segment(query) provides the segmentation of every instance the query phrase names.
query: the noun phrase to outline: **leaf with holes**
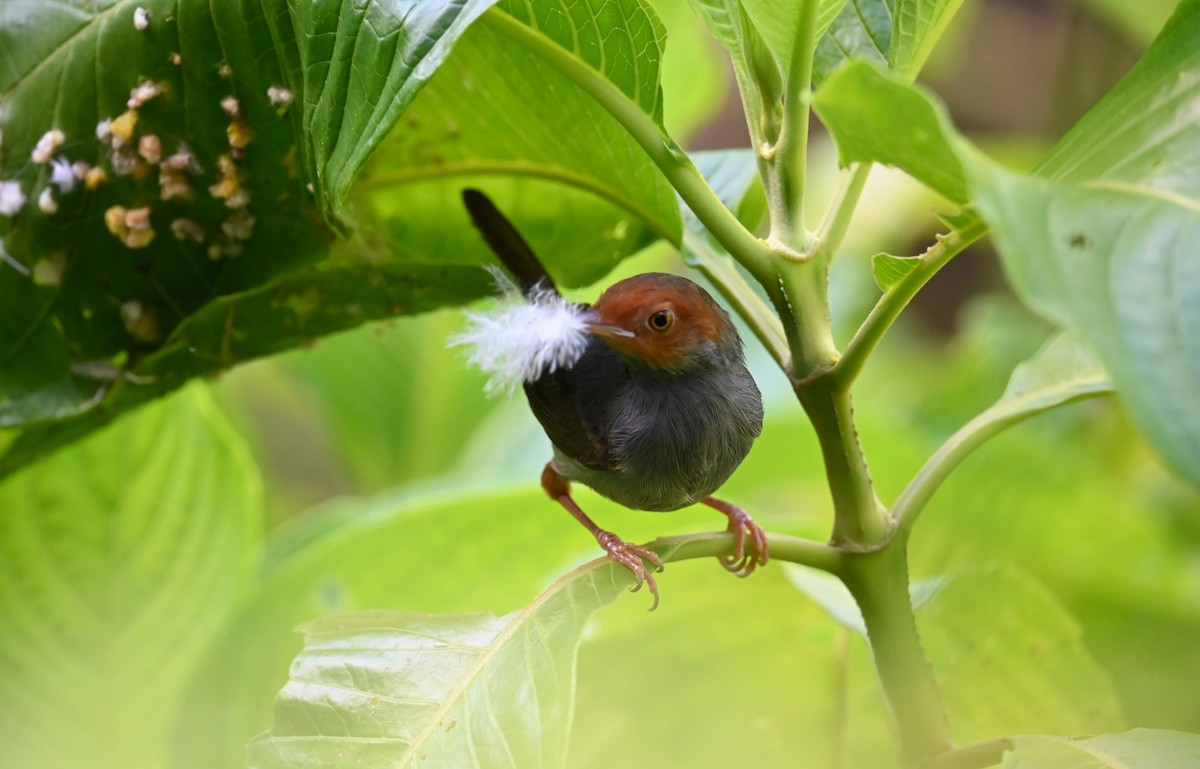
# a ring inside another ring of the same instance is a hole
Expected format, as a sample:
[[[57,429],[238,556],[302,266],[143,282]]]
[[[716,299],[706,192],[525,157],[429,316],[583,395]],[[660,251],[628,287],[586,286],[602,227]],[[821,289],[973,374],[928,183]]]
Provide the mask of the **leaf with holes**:
[[[572,2],[567,15],[510,1],[489,12],[490,1],[328,5],[237,1],[73,2],[13,2],[0,9],[0,48],[10,53],[0,67],[1,170],[7,215],[0,216],[0,428],[20,430],[0,463],[4,473],[107,422],[117,414],[203,375],[370,320],[469,301],[492,290],[477,266],[491,257],[463,213],[458,190],[477,182],[496,197],[565,285],[588,283],[658,237],[678,242],[682,225],[674,192],[629,135],[559,68],[582,65],[589,82],[618,91],[630,106],[661,124],[662,25],[638,0]],[[326,221],[357,228],[354,239],[340,241]],[[339,217],[349,193],[355,218]]]

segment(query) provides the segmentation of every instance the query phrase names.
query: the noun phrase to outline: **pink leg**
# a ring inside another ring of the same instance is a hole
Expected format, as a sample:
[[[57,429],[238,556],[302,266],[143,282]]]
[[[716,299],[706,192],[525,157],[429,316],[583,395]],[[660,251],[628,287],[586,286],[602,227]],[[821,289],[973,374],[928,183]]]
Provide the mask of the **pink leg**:
[[[643,559],[653,564],[660,572],[663,568],[662,561],[656,553],[636,545],[625,542],[613,533],[600,528],[579,508],[570,495],[568,482],[547,463],[542,475],[542,486],[549,496],[557,501],[593,534],[600,545],[611,558],[633,572],[636,582],[630,592],[637,592],[645,582],[653,598],[652,611],[659,605],[659,593],[656,581],[647,570]]]
[[[735,535],[735,553],[731,556],[722,556],[718,559],[726,569],[740,577],[748,577],[758,565],[765,565],[768,561],[768,543],[765,531],[743,509],[723,501],[710,497],[702,500],[702,503],[717,510],[728,517],[727,531]],[[752,552],[746,552],[745,541],[748,533],[752,541]]]

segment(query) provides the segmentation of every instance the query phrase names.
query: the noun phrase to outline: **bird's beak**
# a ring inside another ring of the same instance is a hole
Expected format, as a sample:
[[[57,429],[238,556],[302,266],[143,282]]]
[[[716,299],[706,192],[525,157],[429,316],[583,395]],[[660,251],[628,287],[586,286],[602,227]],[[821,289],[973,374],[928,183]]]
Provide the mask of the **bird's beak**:
[[[588,332],[604,340],[620,341],[619,340],[635,338],[636,334],[622,327],[601,322],[599,315],[594,310],[587,313],[585,324]]]

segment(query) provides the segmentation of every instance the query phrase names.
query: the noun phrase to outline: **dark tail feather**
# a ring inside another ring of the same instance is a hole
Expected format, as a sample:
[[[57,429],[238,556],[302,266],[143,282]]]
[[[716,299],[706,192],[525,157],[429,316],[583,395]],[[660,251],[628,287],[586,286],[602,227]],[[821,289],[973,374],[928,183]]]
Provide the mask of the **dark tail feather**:
[[[516,280],[523,292],[527,293],[539,282],[543,287],[557,291],[553,281],[528,244],[507,218],[503,215],[483,192],[468,187],[462,191],[463,202],[475,226],[500,261]]]

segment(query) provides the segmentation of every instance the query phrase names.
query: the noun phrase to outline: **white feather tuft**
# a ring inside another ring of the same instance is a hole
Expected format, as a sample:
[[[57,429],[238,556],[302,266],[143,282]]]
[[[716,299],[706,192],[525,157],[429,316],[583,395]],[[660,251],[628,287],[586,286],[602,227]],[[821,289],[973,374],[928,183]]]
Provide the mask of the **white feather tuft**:
[[[549,289],[537,287],[525,298],[507,275],[497,270],[493,274],[502,295],[501,303],[487,312],[467,312],[468,328],[450,339],[450,345],[470,347],[468,362],[492,376],[485,387],[486,394],[510,393],[521,383],[534,381],[546,374],[573,366],[584,353],[589,340],[584,309]]]

